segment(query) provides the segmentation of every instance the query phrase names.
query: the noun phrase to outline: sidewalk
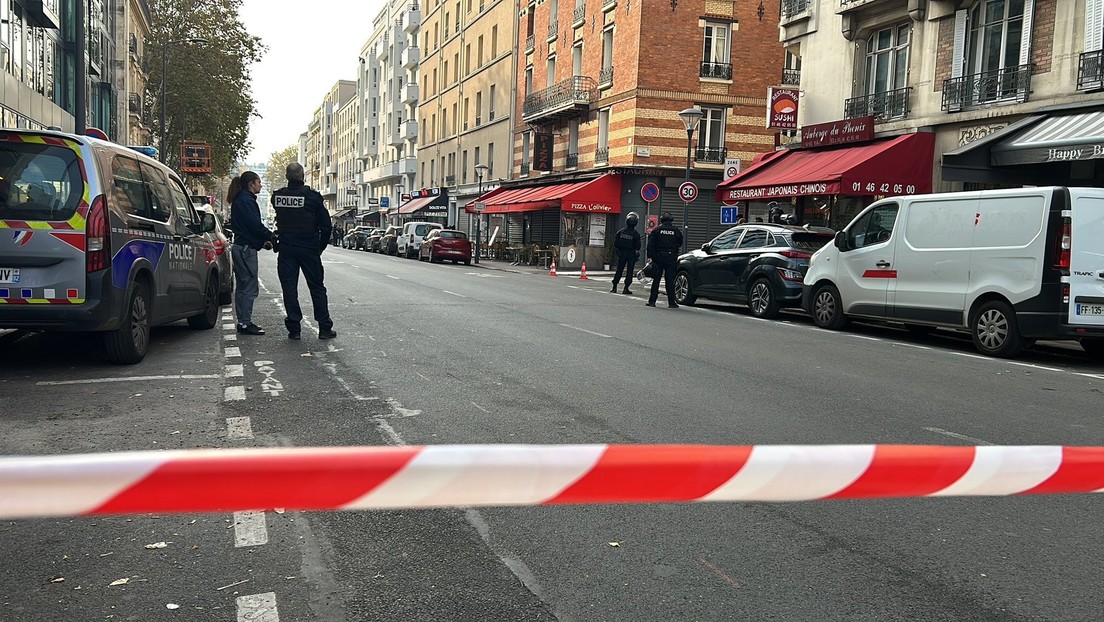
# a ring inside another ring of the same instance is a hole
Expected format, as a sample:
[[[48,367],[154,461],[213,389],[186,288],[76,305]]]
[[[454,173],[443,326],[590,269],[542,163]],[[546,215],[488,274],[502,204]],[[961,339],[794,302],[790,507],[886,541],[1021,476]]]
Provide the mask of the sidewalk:
[[[478,267],[518,273],[549,276],[550,270],[540,265],[513,264],[509,261],[480,258]],[[587,273],[588,278],[601,277],[611,278],[616,271],[592,270],[588,268]],[[581,270],[565,270],[557,269],[557,277],[580,278]],[[478,265],[473,262],[472,268]]]

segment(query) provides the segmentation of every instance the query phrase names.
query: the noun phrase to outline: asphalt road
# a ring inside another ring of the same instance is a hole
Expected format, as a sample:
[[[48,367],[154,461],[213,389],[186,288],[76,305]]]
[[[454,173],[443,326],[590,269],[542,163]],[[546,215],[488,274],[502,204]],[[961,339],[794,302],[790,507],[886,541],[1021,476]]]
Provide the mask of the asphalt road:
[[[1072,348],[1044,344],[1014,362],[977,357],[967,340],[947,333],[918,338],[890,326],[859,325],[842,332],[821,331],[797,313],[778,321],[757,321],[739,307],[709,303],[675,310],[645,307],[643,288],[631,296],[609,294],[609,277],[586,281],[477,267],[437,265],[334,248],[324,254],[337,340],[319,341],[312,323],[299,343],[285,339],[274,257],[262,255],[262,291],[253,317],[269,335],[228,340],[232,330],[190,331],[182,324],[155,330],[153,351],[144,363],[127,369],[102,364],[95,339],[60,335],[0,336],[0,453],[14,455],[160,448],[475,443],[633,443],[784,444],[889,443],[956,445],[1104,445],[1104,369]],[[259,533],[255,517],[213,515],[13,521],[0,524],[0,543],[9,561],[0,568],[0,620],[277,620],[315,620],[1097,620],[1100,616],[1101,498],[1068,496],[732,504],[542,507],[368,512],[264,513]]]

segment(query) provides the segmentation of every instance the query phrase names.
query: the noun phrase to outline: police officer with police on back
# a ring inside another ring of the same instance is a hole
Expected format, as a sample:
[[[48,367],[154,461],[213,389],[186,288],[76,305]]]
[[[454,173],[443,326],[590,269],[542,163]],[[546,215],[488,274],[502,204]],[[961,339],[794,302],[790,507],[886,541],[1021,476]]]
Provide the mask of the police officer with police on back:
[[[328,309],[327,291],[323,283],[324,273],[320,255],[329,243],[332,229],[329,213],[324,204],[321,194],[304,184],[304,167],[294,162],[286,166],[287,186],[272,193],[271,202],[276,214],[276,227],[278,260],[277,265],[286,313],[285,324],[290,339],[300,340],[302,312],[298,297],[298,285],[300,269],[305,277],[313,305],[314,317],[318,324],[320,340],[337,337]]]
[[[630,212],[626,219],[626,226],[615,234],[614,243],[617,259],[617,265],[611,293],[616,293],[619,282],[626,267],[624,289],[622,294],[631,295],[629,288],[632,282],[635,263],[639,258],[639,252],[641,244],[641,235],[635,230],[638,223],[638,215],[634,212]]]
[[[673,225],[673,216],[668,212],[664,212],[660,219],[661,224],[650,232],[648,240],[647,250],[648,258],[656,266],[662,270],[668,302],[668,307],[673,308],[679,307],[675,299],[673,283],[677,266],[677,262],[683,243],[683,236],[682,231]],[[646,305],[654,308],[659,292],[659,277],[655,276],[652,282],[649,300]]]

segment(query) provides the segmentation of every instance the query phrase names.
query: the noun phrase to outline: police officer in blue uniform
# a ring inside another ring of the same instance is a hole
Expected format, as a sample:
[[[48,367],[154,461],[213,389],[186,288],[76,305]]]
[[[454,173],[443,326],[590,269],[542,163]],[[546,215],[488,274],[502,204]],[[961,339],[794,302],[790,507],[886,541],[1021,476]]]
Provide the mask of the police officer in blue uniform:
[[[321,254],[329,243],[332,227],[329,214],[319,193],[304,184],[304,167],[297,162],[286,166],[287,186],[272,193],[271,202],[276,214],[277,264],[286,313],[285,323],[290,339],[300,340],[302,312],[298,298],[299,271],[305,276],[313,305],[314,317],[318,324],[320,340],[337,337],[328,309],[327,291],[323,283],[324,277]]]
[[[675,298],[673,283],[677,267],[678,259],[683,243],[683,236],[682,231],[673,225],[673,216],[665,211],[660,218],[661,225],[653,229],[649,235],[647,248],[648,258],[662,270],[668,302],[668,308],[679,308]],[[655,306],[659,291],[659,276],[653,278],[649,300],[646,304],[651,307]]]
[[[611,293],[616,293],[624,270],[625,280],[623,294],[632,295],[629,287],[632,283],[635,263],[639,258],[639,252],[641,244],[641,237],[636,228],[638,221],[638,215],[634,212],[630,212],[626,219],[626,226],[615,234],[614,243],[617,259],[617,265]]]

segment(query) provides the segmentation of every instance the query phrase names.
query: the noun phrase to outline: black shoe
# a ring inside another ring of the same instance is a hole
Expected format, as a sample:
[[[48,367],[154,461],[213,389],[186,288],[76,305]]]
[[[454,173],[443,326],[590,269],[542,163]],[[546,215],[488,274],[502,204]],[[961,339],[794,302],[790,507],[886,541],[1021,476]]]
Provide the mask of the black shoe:
[[[610,291],[612,293],[617,293],[617,286],[615,283]]]
[[[653,307],[657,306],[656,305],[655,302],[650,301],[646,303],[646,306]]]
[[[622,292],[622,294],[627,295],[633,295],[633,292],[631,291],[627,288],[625,288]]]
[[[679,308],[680,304],[679,306],[677,303],[669,303],[668,306],[670,308]]]
[[[264,329],[251,322],[244,324],[238,324],[237,331],[239,334],[258,335],[264,335],[265,333]]]
[[[301,338],[301,334],[297,332],[295,333],[289,333],[287,337],[291,340],[300,340]]]
[[[332,339],[336,337],[337,333],[332,329],[327,329],[323,330],[320,330],[319,335],[319,339]]]

